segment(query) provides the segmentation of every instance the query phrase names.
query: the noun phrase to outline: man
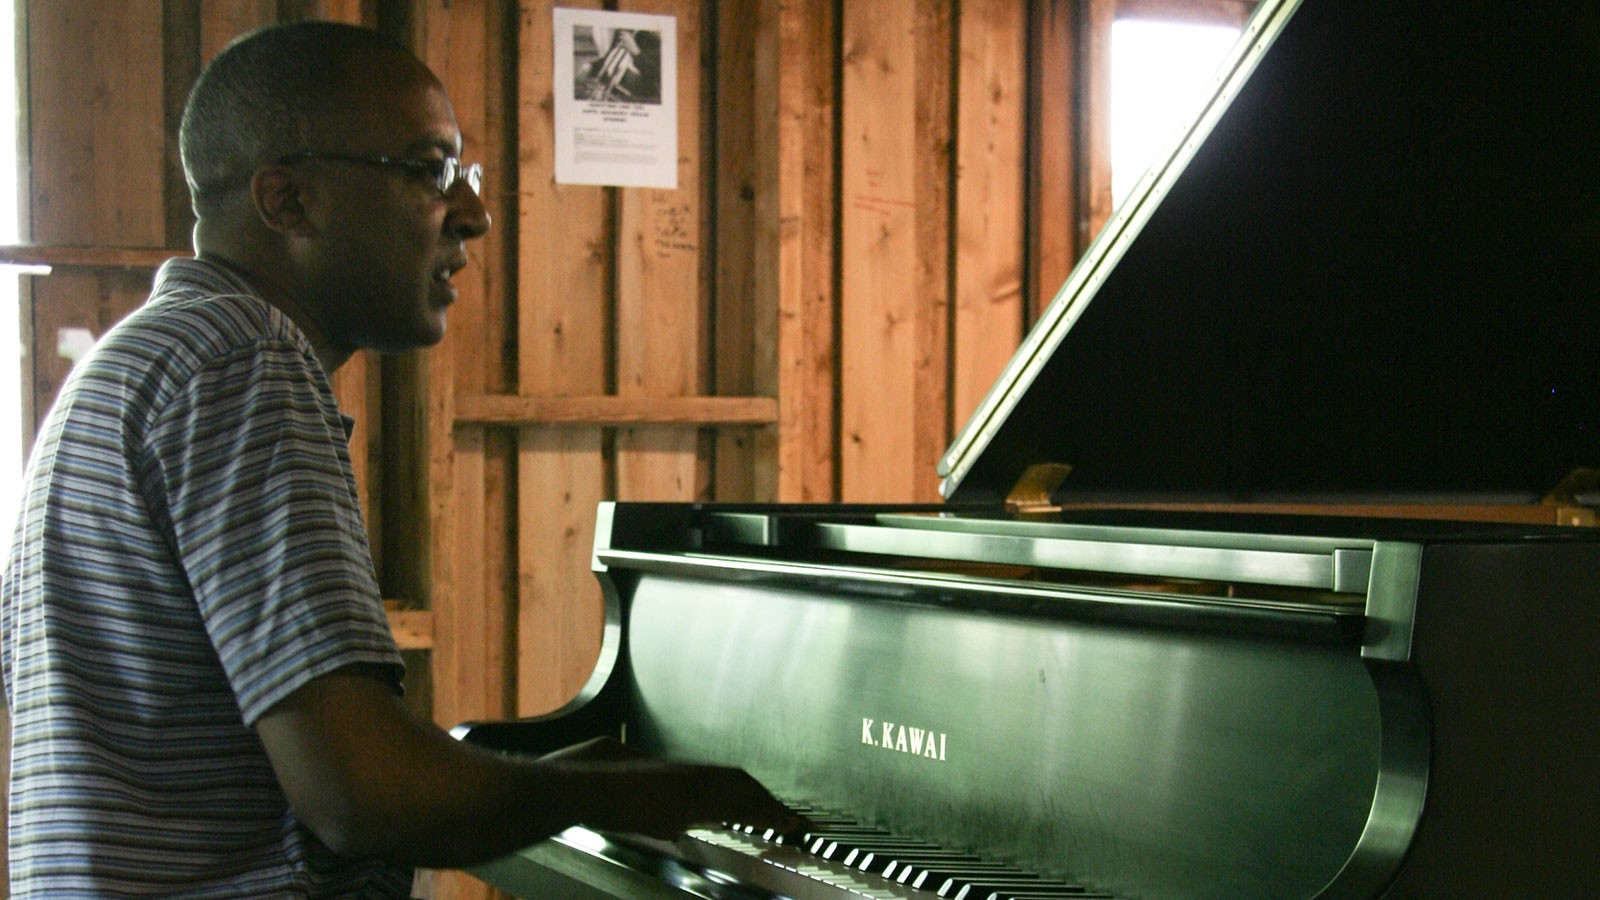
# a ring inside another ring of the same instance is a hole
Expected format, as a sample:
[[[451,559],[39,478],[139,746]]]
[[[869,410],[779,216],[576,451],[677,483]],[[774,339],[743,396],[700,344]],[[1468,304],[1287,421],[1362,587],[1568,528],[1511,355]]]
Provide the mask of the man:
[[[221,53],[196,83],[184,115],[180,144],[196,212],[195,260],[173,260],[159,271],[150,301],[111,331],[77,367],[41,430],[26,478],[24,508],[0,593],[0,655],[15,727],[10,842],[13,898],[140,894],[171,896],[407,897],[413,866],[452,867],[491,859],[580,822],[602,829],[669,835],[695,823],[729,818],[784,827],[798,823],[741,771],[674,765],[588,746],[536,760],[512,761],[462,744],[407,712],[397,692],[401,670],[374,579],[330,374],[357,349],[400,350],[438,342],[468,242],[490,226],[477,192],[480,169],[459,162],[461,136],[443,87],[416,57],[369,31],[326,22],[257,31]]]

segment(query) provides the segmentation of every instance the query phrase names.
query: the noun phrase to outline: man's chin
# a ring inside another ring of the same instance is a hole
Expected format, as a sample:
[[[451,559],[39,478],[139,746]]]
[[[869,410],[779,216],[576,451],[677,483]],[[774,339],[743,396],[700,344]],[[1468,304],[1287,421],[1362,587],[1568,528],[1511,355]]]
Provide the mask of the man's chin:
[[[405,333],[393,332],[386,334],[369,344],[367,348],[381,354],[402,353],[431,347],[440,343],[446,335],[446,324],[442,313],[436,321],[421,323]]]

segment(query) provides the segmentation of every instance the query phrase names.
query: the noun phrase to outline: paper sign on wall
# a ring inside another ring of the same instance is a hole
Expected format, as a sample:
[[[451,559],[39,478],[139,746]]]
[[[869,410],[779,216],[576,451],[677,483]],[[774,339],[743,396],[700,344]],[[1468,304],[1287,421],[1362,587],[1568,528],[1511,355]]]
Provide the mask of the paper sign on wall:
[[[553,67],[556,183],[636,187],[677,188],[678,157],[675,17],[556,7],[553,11]]]

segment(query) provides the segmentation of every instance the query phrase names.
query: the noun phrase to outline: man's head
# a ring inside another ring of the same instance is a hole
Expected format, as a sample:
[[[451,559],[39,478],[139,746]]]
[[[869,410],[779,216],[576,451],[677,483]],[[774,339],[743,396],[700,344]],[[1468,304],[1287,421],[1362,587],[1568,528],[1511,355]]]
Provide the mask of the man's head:
[[[181,124],[180,147],[197,217],[196,249],[201,257],[223,260],[245,270],[257,287],[304,328],[331,369],[356,349],[399,350],[434,343],[444,334],[444,311],[456,294],[448,279],[466,262],[464,241],[484,234],[490,221],[476,192],[478,168],[459,163],[461,136],[445,90],[425,65],[406,50],[369,30],[334,23],[308,22],[262,29],[230,45],[205,69],[192,91]]]

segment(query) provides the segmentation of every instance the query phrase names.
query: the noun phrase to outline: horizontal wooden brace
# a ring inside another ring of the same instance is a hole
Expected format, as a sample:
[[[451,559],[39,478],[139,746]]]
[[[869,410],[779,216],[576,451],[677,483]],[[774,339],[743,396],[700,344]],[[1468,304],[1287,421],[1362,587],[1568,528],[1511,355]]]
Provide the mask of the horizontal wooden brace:
[[[465,395],[455,399],[455,425],[574,425],[597,426],[661,425],[713,426],[724,425],[771,425],[777,422],[777,400],[770,397],[732,396],[663,397],[485,395]]]
[[[397,646],[400,650],[427,650],[432,648],[434,641],[434,630],[433,613],[429,610],[403,609],[397,607],[392,601],[386,601],[385,605],[389,624]]]
[[[0,245],[0,264],[99,269],[155,269],[170,258],[192,256],[192,252],[186,249],[130,247],[60,246],[32,245]]]

